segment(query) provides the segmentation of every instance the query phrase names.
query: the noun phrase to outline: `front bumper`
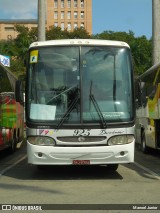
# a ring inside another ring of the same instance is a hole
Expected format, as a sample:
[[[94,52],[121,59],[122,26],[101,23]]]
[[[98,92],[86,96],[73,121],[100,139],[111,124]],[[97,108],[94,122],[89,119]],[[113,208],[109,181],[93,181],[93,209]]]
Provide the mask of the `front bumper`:
[[[72,165],[75,160],[89,161],[91,165],[115,164],[124,163],[129,163],[134,161],[134,153],[135,141],[129,144],[124,145],[106,146],[83,147],[60,147],[42,146],[38,146],[30,144],[27,140],[27,145],[28,163],[38,165]]]

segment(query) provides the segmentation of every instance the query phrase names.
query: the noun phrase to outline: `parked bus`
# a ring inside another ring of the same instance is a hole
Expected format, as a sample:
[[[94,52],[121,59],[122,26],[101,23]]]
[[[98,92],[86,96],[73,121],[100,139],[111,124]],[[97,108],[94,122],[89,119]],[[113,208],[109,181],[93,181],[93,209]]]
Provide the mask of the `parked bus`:
[[[23,134],[24,126],[23,122],[24,108],[21,102],[16,102],[15,95],[15,91],[17,78],[5,67],[1,64],[0,65],[0,150],[2,150],[8,148],[9,152],[12,153],[16,150],[17,146],[17,143],[21,142],[23,139]]]
[[[26,89],[26,126],[28,163],[38,165],[107,165],[108,169],[116,170],[119,163],[128,163],[134,161],[134,148],[135,142],[134,129],[135,125],[134,90],[133,72],[130,48],[126,43],[117,41],[68,39],[69,40],[60,40],[36,42],[32,44],[29,49],[29,60],[27,72]]]
[[[149,69],[136,79],[136,86],[135,84],[136,92],[136,142],[140,145],[141,149],[144,153],[146,153],[150,150],[148,148],[160,149],[160,62]]]

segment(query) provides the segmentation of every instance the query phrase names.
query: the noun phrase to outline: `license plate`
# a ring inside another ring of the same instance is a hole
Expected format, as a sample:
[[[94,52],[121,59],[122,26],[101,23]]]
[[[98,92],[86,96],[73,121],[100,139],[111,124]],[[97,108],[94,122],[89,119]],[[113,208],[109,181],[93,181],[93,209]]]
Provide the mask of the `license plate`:
[[[73,165],[89,165],[90,164],[90,160],[73,160]]]

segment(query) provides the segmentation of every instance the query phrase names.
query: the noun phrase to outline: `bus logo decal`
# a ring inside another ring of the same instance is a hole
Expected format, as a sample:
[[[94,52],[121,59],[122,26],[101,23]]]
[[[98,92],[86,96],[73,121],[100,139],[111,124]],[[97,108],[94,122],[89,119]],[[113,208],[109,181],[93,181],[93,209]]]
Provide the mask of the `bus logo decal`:
[[[39,134],[41,135],[42,134],[44,130],[39,130]]]
[[[39,135],[49,135],[53,134],[53,131],[46,130],[42,129],[44,130],[39,130]]]
[[[38,50],[33,50],[35,51],[31,51],[30,56],[30,63],[37,63],[38,61]]]
[[[44,131],[45,133],[46,136],[49,132],[49,130],[46,130]]]

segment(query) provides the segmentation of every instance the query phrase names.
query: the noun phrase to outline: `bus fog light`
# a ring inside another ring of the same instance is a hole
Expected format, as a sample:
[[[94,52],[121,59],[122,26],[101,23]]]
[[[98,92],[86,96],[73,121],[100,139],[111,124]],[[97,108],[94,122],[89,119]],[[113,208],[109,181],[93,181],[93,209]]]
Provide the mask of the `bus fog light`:
[[[43,155],[40,151],[38,154],[38,157],[42,157]]]
[[[124,156],[125,154],[124,150],[123,152],[122,150],[120,153],[121,156]]]
[[[118,135],[120,136],[115,136],[111,137],[108,141],[108,145],[110,146],[115,145],[122,145],[132,143],[134,140],[134,136],[132,135]]]
[[[55,140],[54,139],[50,137],[40,136],[32,136],[28,137],[28,142],[33,145],[44,146],[55,146]]]

